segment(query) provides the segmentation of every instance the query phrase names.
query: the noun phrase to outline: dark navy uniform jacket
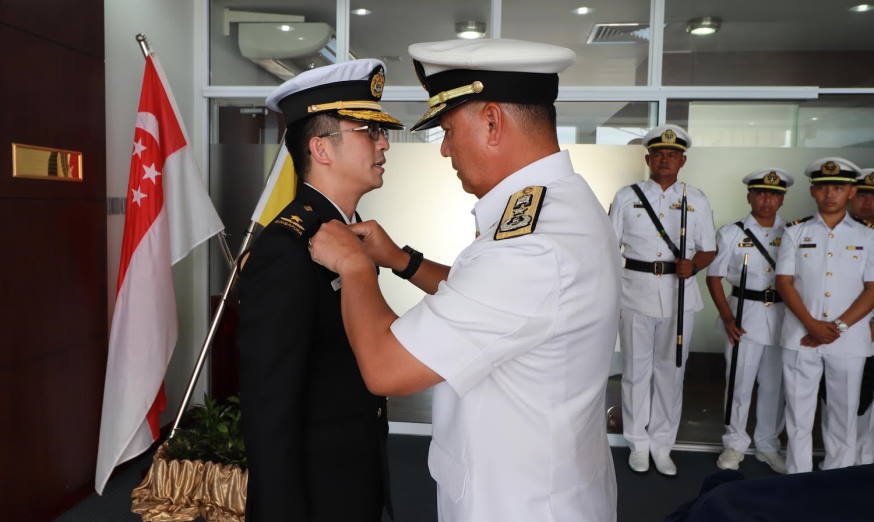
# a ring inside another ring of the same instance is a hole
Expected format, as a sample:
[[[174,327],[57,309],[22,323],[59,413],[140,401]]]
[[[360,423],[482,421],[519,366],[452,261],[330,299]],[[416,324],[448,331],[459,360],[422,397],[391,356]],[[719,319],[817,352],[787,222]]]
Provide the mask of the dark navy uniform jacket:
[[[239,345],[242,422],[248,462],[247,520],[251,522],[299,521],[304,522],[378,522],[388,498],[385,447],[387,432],[386,398],[368,393],[347,340],[341,317],[339,289],[335,290],[337,275],[311,261],[306,242],[323,222],[344,218],[331,202],[309,186],[301,185],[297,198],[259,235],[241,273],[238,288],[240,303]]]

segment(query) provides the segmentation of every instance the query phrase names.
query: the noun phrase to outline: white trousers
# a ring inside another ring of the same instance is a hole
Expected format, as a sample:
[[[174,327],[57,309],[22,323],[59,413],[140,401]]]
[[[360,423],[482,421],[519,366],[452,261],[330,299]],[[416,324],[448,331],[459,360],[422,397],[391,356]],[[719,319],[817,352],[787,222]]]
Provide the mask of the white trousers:
[[[763,345],[742,338],[738,348],[737,364],[730,422],[722,438],[723,446],[743,453],[749,448],[751,441],[746,429],[754,384],[758,381],[758,386],[754,438],[756,449],[763,452],[775,452],[779,450],[780,444],[778,437],[784,426],[784,405],[782,375],[782,350],[779,346]],[[728,388],[732,348],[732,343],[727,342],[725,354],[726,358],[726,395]]]
[[[826,454],[822,469],[833,469],[854,465],[856,457],[857,413],[864,357],[837,357],[820,354],[816,349],[795,350],[783,349],[783,374],[786,403],[786,427],[788,440],[787,453],[787,469],[789,473],[795,473],[812,471],[812,431],[817,401],[818,386],[821,376],[825,373],[827,403],[825,415],[828,421],[822,423],[823,440]]]
[[[683,378],[693,330],[694,313],[686,313],[684,317],[682,367],[676,368],[676,318],[655,318],[621,308],[619,324],[620,343],[623,361],[622,390],[623,434],[633,451],[649,451],[654,454],[670,452],[676,439],[682,407]]]

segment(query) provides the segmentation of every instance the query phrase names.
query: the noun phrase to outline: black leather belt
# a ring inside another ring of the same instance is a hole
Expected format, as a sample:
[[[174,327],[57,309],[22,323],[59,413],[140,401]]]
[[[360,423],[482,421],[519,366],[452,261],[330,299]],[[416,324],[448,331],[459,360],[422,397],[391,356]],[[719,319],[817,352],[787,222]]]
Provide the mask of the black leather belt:
[[[676,273],[676,262],[662,261],[649,262],[626,258],[625,261],[625,269],[654,274],[652,275],[660,276],[664,274],[672,274]]]
[[[774,303],[779,303],[783,301],[779,293],[774,289],[769,288],[764,290],[751,290],[747,289],[744,293],[744,299],[762,302],[767,306]],[[741,291],[740,287],[733,286],[731,295],[734,297],[740,297]]]

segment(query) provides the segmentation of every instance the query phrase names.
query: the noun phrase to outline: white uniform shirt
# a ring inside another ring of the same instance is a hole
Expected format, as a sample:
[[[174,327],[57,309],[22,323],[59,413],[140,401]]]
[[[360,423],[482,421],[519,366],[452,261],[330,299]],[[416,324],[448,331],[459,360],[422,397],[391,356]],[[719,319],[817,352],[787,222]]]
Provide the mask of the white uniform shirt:
[[[787,225],[782,239],[777,265],[777,274],[794,276],[794,284],[808,311],[816,320],[832,321],[844,313],[864,289],[864,281],[874,281],[874,231],[855,221],[848,214],[833,229],[829,229],[818,213],[811,220],[795,225]],[[874,355],[867,318],[854,324],[834,342],[815,348],[824,355],[849,357]],[[808,333],[795,315],[787,310],[782,328],[781,345],[785,348],[795,350],[811,350],[800,345],[801,338]]]
[[[740,287],[740,281],[744,254],[750,254],[747,271],[746,289],[759,291],[774,287],[776,273],[766,259],[736,224],[732,223],[720,228],[717,234],[717,255],[709,267],[707,275],[724,278],[730,285]],[[742,319],[742,328],[746,331],[745,338],[761,345],[778,345],[780,332],[785,306],[781,303],[776,303],[766,306],[764,302],[746,299],[744,303],[744,311]],[[776,216],[774,226],[767,228],[761,226],[751,214],[741,224],[755,235],[772,259],[776,261],[785,223],[781,216]],[[736,314],[737,306],[737,297],[729,297],[729,305],[732,312]]]
[[[631,187],[627,186],[618,191],[610,208],[610,219],[626,258],[647,262],[658,261],[675,261],[675,257],[656,229],[641,202]],[[652,274],[622,269],[622,307],[648,316],[666,318],[674,315],[677,304],[678,281],[675,274],[664,275],[657,277]],[[715,234],[711,208],[707,197],[697,188],[688,185],[687,196],[687,232],[686,259],[698,251],[716,251]],[[660,186],[650,179],[638,184],[676,246],[680,247],[680,206],[683,189],[683,183],[675,183],[663,191]],[[686,312],[702,310],[703,304],[696,277],[686,279],[684,306]]]
[[[459,255],[437,293],[427,297],[392,324],[392,331],[403,346],[447,381],[436,386],[433,399],[433,433],[428,466],[437,483],[440,520],[455,522],[556,522],[613,521],[616,516],[616,485],[604,420],[606,383],[617,333],[619,278],[618,246],[603,209],[582,177],[574,173],[567,152],[559,152],[531,164],[503,180],[478,202],[473,210],[481,234]],[[548,187],[534,233],[494,241],[495,228],[512,194],[528,186]]]

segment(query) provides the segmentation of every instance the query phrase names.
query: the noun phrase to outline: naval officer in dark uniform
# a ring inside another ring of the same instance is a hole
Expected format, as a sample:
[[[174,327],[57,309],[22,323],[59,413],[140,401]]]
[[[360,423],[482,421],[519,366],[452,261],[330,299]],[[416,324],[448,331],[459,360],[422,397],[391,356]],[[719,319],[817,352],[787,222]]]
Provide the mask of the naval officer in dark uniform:
[[[337,275],[311,261],[306,243],[322,223],[337,219],[350,224],[358,221],[355,207],[362,195],[382,185],[388,129],[402,129],[400,122],[382,111],[379,104],[385,79],[382,62],[368,58],[320,68],[300,74],[277,88],[267,99],[267,106],[284,114],[287,127],[286,142],[299,178],[296,198],[261,232],[243,266],[238,287],[240,300],[239,348],[242,420],[249,474],[246,519],[250,522],[379,522],[385,506],[390,511],[385,450],[387,432],[386,399],[367,391],[344,330],[340,309],[341,283]]]

